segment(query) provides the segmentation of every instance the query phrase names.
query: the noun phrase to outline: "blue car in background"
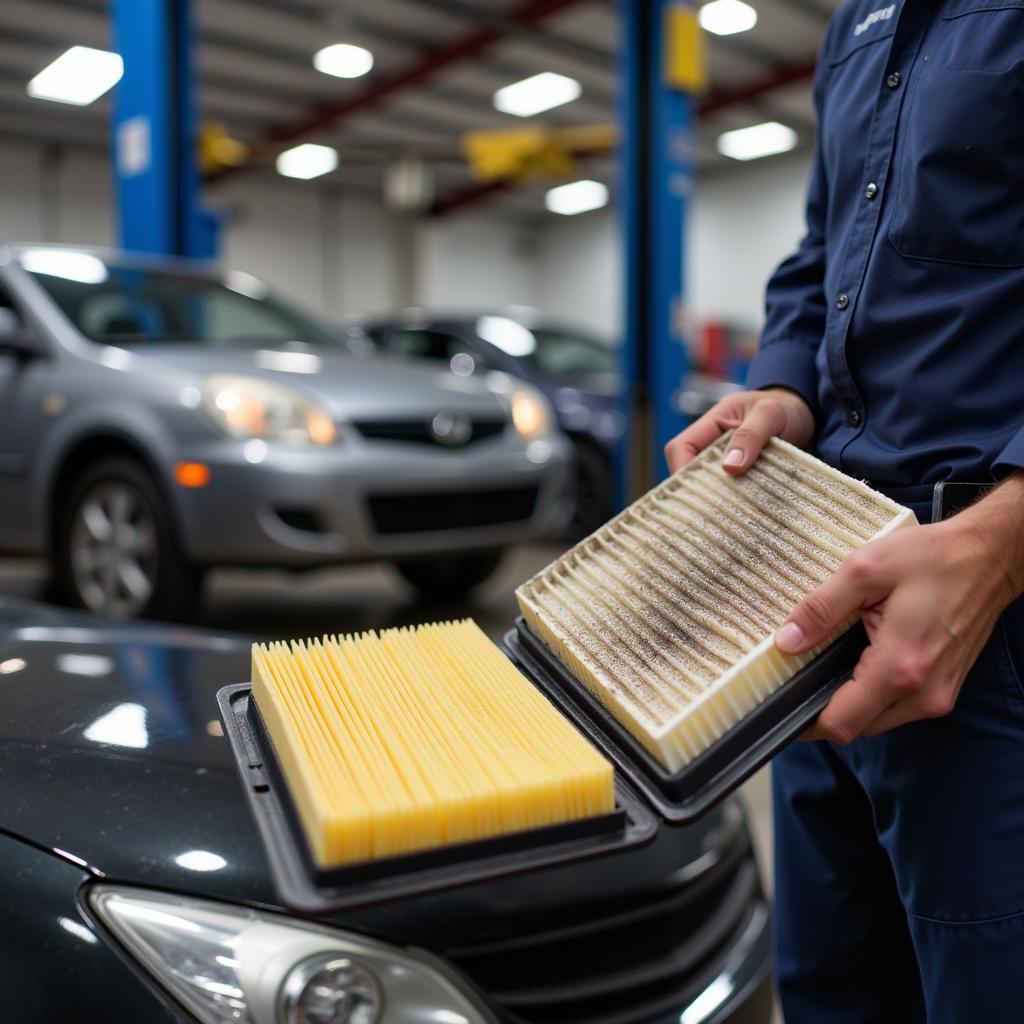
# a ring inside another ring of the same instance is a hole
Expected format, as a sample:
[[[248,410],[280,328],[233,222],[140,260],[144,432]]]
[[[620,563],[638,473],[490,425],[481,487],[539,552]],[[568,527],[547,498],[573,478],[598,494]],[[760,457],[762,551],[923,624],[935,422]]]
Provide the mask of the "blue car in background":
[[[575,447],[577,496],[569,532],[573,540],[586,535],[607,520],[614,511],[613,449],[627,426],[620,404],[623,387],[615,348],[587,331],[548,320],[535,311],[518,307],[498,312],[444,314],[415,308],[388,317],[349,321],[345,328],[349,348],[385,351],[399,357],[443,362],[457,375],[485,374],[497,371],[528,381],[542,391],[553,404],[560,428],[569,435]]]

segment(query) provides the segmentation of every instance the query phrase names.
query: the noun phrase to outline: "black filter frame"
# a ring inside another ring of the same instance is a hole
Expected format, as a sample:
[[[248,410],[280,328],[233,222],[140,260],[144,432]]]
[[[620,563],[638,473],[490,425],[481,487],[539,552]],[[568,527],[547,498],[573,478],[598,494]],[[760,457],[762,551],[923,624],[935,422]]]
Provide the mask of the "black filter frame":
[[[552,653],[521,616],[504,638],[505,650],[521,670],[616,766],[665,821],[681,825],[696,820],[716,806],[811,724],[839,686],[849,679],[868,639],[862,623],[857,623],[694,760],[674,773],[665,768]]]
[[[648,844],[656,836],[658,821],[620,773],[616,771],[616,808],[610,814],[326,870],[315,863],[271,740],[252,695],[250,682],[221,688],[216,695],[225,731],[267,858],[274,888],[284,907],[314,916],[458,887],[492,879],[618,853]]]

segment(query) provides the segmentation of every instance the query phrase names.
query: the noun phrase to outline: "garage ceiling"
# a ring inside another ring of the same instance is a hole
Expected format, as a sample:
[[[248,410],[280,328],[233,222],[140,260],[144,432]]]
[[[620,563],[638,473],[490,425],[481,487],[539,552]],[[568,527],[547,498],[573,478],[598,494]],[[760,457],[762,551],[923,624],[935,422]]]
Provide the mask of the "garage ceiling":
[[[473,182],[457,151],[460,134],[470,129],[523,127],[524,120],[494,111],[491,98],[495,89],[543,70],[557,71],[578,78],[584,89],[579,100],[539,116],[544,123],[562,127],[613,120],[617,27],[614,0],[580,0],[528,25],[513,19],[525,0],[377,0],[350,3],[350,35],[373,51],[377,62],[369,76],[349,81],[328,77],[312,69],[312,53],[337,38],[340,0],[195,0],[199,27],[200,104],[203,120],[222,122],[230,135],[250,143],[283,135],[318,111],[354,98],[464,38],[490,29],[500,37],[482,53],[450,64],[428,78],[342,118],[306,137],[339,148],[340,168],[318,184],[380,194],[383,171],[402,155],[419,155],[431,160],[441,200],[472,194]],[[107,148],[109,98],[85,108],[72,108],[27,97],[25,82],[73,43],[109,47],[108,0],[4,0],[0,7],[0,137],[98,149]],[[708,36],[712,98],[766,84],[812,62],[826,22],[839,0],[752,0],[760,16],[754,30],[730,37]],[[802,147],[810,144],[814,130],[808,78],[723,107],[701,119],[698,141],[698,171],[705,175],[734,164],[715,152],[714,139],[720,131],[769,119],[783,120],[797,130]],[[486,201],[510,213],[527,214],[542,210],[540,185],[493,192]],[[595,157],[586,164],[586,175],[611,181],[613,160]],[[256,177],[274,174],[267,164],[242,172]]]

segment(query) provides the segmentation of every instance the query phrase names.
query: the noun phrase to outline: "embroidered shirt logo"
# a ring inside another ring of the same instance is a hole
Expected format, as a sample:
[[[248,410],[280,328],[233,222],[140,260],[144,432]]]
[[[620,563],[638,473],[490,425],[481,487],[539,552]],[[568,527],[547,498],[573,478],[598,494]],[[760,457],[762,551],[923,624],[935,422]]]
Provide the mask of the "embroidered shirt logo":
[[[889,20],[895,15],[896,5],[892,4],[893,5],[873,11],[859,23],[854,27],[854,35],[859,36],[877,22]]]

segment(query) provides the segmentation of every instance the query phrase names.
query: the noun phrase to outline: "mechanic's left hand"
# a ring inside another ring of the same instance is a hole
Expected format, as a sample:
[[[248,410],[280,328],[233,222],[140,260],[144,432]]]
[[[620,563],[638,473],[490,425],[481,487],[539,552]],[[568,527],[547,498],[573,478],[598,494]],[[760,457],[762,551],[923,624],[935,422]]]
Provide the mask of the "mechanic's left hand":
[[[1001,612],[1020,592],[1024,560],[1019,495],[1009,501],[1006,484],[979,504],[944,523],[901,530],[866,545],[847,559],[834,576],[806,597],[776,633],[776,646],[785,654],[803,653],[826,640],[851,614],[860,609],[870,641],[850,680],[840,687],[803,739],[823,739],[845,744],[860,736],[872,736],[911,721],[948,714],[954,706],[964,680],[990,636]],[[1002,544],[1002,528],[1010,541]]]

